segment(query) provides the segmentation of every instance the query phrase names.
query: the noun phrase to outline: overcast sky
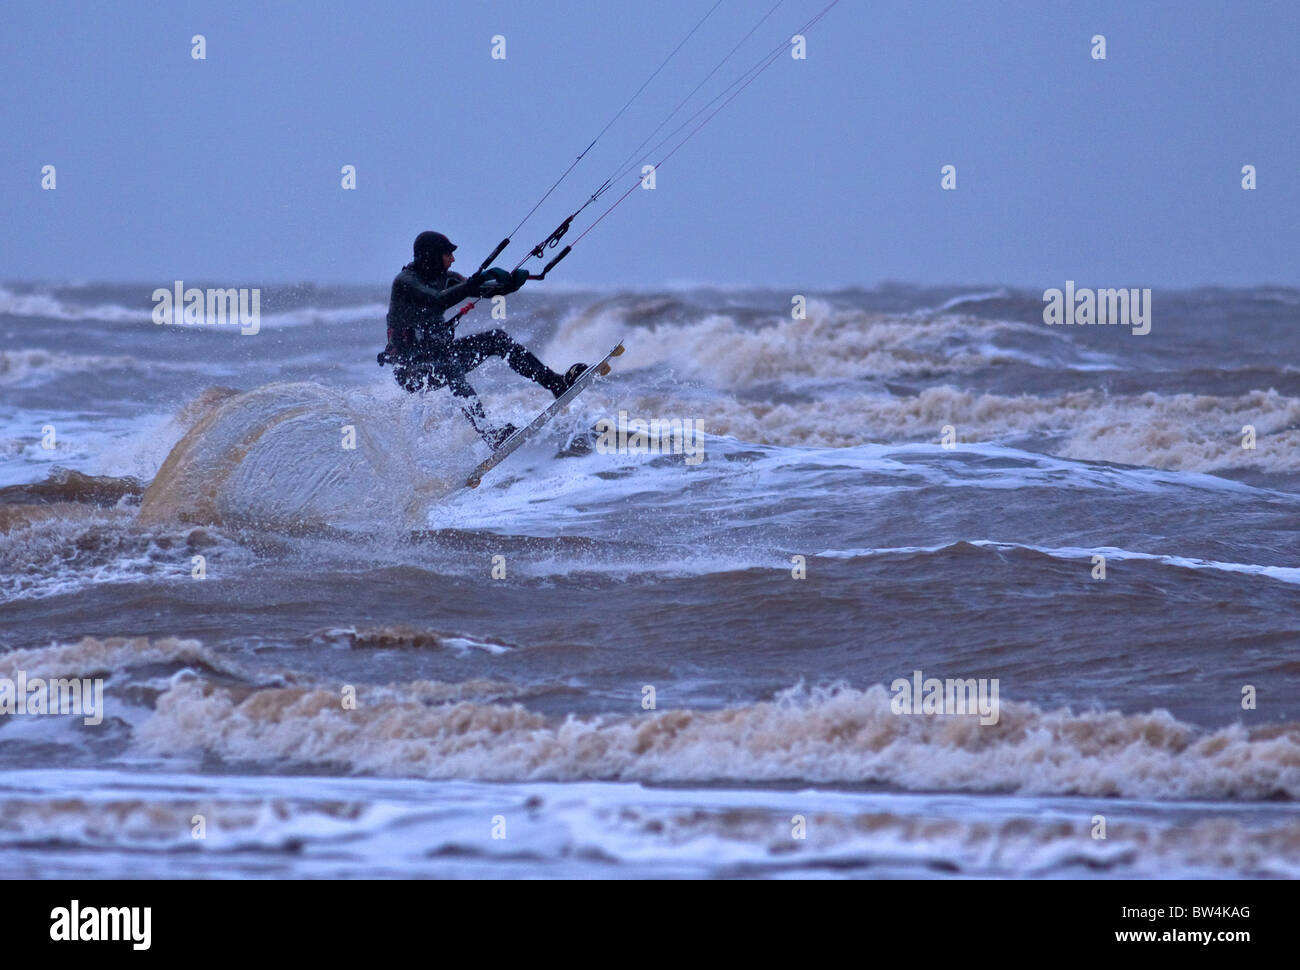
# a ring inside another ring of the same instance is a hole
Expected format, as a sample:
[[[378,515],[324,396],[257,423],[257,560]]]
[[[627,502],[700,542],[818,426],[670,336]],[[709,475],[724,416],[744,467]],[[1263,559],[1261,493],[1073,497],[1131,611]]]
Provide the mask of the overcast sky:
[[[1117,286],[1296,283],[1300,251],[1300,2],[1233,2],[934,2],[842,0],[808,34],[805,61],[786,53],[661,168],[654,190],[636,189],[555,271],[565,284],[653,286],[686,282],[814,287],[872,285],[881,281]],[[420,229],[439,229],[461,244],[459,269],[471,268],[510,230],[711,6],[715,0],[389,2],[5,2],[0,34],[0,279],[388,283]],[[725,0],[519,234],[502,261],[510,266],[582,202],[776,1]],[[786,0],[704,89],[712,96],[830,0]],[[579,217],[572,238],[633,182],[633,174]],[[356,165],[357,190],[341,189],[341,167]],[[956,166],[957,190],[941,189],[942,165]],[[1241,168],[1256,165],[1258,189],[1243,191]],[[56,166],[57,189],[41,190],[43,165]],[[1090,57],[1092,35],[1106,36],[1106,60]],[[191,58],[192,35],[205,36],[206,61]],[[491,57],[496,34],[506,37],[505,60]]]

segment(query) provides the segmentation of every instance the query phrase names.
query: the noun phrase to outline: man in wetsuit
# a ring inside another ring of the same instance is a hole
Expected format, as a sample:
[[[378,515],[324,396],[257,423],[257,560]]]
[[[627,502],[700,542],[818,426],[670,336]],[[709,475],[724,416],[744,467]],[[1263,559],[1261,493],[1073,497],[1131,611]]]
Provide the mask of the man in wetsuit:
[[[563,376],[553,371],[503,330],[497,329],[456,339],[454,322],[444,320],[442,314],[464,300],[513,293],[529,278],[526,270],[507,271],[495,268],[473,274],[469,279],[450,271],[456,246],[440,233],[425,231],[414,240],[414,261],[404,267],[393,281],[387,318],[388,344],[378,357],[380,365],[393,364],[394,379],[410,393],[447,386],[456,397],[467,399],[461,408],[478,432],[494,450],[516,430],[512,424],[491,428],[475,391],[464,376],[490,356],[501,356],[514,371],[551,391],[558,399],[586,369],[586,364],[574,364]]]

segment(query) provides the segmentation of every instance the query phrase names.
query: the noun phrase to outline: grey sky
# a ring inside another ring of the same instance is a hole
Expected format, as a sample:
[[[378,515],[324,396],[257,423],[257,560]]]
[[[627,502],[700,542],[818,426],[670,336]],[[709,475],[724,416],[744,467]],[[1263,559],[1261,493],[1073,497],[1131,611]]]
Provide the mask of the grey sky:
[[[566,285],[655,285],[689,281],[824,288],[894,279],[927,283],[1135,286],[1296,283],[1300,241],[1300,73],[1296,69],[1300,4],[1257,2],[840,2],[808,35],[807,60],[782,57],[666,164],[653,191],[638,190],[577,247],[555,276]],[[460,269],[478,262],[523,215],[714,1],[666,0],[652,4],[496,0],[456,3],[8,3],[0,33],[0,196],[0,279],[387,283],[421,228],[441,229],[462,245]],[[774,0],[727,0],[522,231],[502,261],[509,266],[581,201],[768,9]],[[788,0],[708,85],[711,93],[784,39],[828,0]],[[621,186],[582,214],[573,236],[621,192]],[[340,167],[357,165],[358,190],[340,189]],[[940,190],[940,167],[957,166],[957,191]],[[42,165],[57,166],[58,189],[40,190]],[[206,35],[207,60],[190,59],[191,35]],[[1258,190],[1242,191],[1242,165],[1258,167]],[[1107,60],[1090,58],[1090,37],[1105,34]],[[490,57],[493,34],[506,36],[506,60]]]

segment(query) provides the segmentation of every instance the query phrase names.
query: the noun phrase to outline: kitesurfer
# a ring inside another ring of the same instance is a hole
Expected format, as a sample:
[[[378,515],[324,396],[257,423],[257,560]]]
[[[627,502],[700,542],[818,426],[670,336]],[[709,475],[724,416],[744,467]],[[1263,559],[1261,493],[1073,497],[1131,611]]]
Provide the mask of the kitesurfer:
[[[489,357],[502,357],[515,372],[535,382],[560,397],[588,367],[576,363],[563,375],[554,372],[503,330],[496,329],[460,338],[455,337],[455,319],[444,320],[443,314],[463,300],[509,294],[518,290],[529,277],[528,270],[509,271],[496,267],[480,271],[467,278],[451,271],[456,246],[442,233],[426,231],[415,237],[413,259],[393,280],[387,317],[388,344],[378,357],[380,365],[392,364],[395,381],[410,393],[445,387],[464,401],[462,409],[480,435],[494,450],[516,430],[512,424],[491,428],[476,393],[465,376]]]

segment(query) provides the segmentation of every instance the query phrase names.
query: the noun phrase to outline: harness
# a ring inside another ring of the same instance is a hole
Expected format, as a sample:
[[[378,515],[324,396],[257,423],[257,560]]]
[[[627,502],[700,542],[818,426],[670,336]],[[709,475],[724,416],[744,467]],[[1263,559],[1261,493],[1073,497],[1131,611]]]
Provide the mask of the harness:
[[[444,354],[454,336],[454,321],[443,320],[441,312],[433,313],[434,307],[421,307],[422,315],[433,317],[425,322],[404,322],[393,320],[393,309],[390,305],[387,327],[387,345],[376,357],[379,366],[416,363],[435,360]],[[447,273],[438,282],[463,283],[463,276]],[[410,316],[410,307],[404,307],[402,314]]]
[[[437,352],[448,346],[448,341],[433,340],[426,325],[409,325],[396,327],[390,324],[387,329],[387,345],[377,356],[377,364],[381,366],[415,362],[434,359],[442,354]]]

